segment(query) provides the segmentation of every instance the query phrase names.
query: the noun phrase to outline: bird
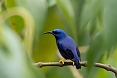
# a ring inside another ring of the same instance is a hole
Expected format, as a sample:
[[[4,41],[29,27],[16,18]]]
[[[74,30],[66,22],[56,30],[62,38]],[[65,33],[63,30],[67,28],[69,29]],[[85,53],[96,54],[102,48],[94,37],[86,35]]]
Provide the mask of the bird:
[[[74,66],[75,65],[76,65],[76,69],[81,69],[81,67],[80,63],[81,59],[80,52],[74,40],[69,36],[61,29],[54,29],[53,31],[49,31],[42,33],[45,34],[51,34],[55,37],[56,41],[56,44],[61,55],[62,55],[63,59],[62,59],[58,62],[62,62],[60,63],[64,64],[64,61],[67,60],[67,59],[72,61]]]

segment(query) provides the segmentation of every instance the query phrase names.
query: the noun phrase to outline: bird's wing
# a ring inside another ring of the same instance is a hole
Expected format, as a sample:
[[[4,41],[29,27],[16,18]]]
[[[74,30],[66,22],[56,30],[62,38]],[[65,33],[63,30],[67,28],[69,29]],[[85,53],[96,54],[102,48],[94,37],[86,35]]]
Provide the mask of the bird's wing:
[[[79,60],[81,61],[80,52],[77,46],[76,45],[76,49]]]
[[[66,44],[62,43],[58,43],[57,46],[58,44],[58,48],[59,50],[61,55],[66,59],[73,59],[74,56],[73,55],[72,51],[66,47],[65,48]]]
[[[80,52],[76,44],[72,38],[71,37],[67,37],[70,39],[69,43],[75,46],[72,47],[73,50],[73,48],[77,50],[75,51],[71,51],[73,52],[77,52],[77,54],[79,61],[81,61]]]
[[[71,42],[67,41],[62,42],[62,40],[60,43],[60,40],[57,44],[59,50],[61,55],[66,59],[69,59],[75,61],[76,65],[77,70],[78,69],[82,67],[81,66],[79,62],[81,60],[79,51],[77,47],[76,46],[72,40]],[[73,43],[72,44],[72,42],[73,42]]]

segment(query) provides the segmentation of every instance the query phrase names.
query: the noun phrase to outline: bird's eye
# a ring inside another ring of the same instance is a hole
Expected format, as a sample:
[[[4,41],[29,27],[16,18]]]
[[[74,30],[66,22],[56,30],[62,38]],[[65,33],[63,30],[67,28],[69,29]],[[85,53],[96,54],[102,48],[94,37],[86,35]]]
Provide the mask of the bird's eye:
[[[60,34],[60,32],[54,31],[52,32],[55,34]]]

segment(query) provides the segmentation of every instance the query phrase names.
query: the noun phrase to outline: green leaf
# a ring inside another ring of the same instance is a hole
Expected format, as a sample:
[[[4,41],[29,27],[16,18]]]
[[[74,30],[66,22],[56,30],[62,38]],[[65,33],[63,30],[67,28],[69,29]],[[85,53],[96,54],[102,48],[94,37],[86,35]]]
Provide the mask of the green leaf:
[[[0,77],[3,78],[45,78],[41,71],[36,69],[34,66],[33,67],[27,56],[21,43],[22,43],[18,35],[12,31],[11,30],[11,29],[4,25],[2,26],[1,24],[0,29],[0,38],[1,36],[0,41]]]
[[[69,25],[71,31],[76,42],[77,42],[77,36],[76,38],[77,34],[76,36],[77,32],[76,29],[77,31],[76,27],[75,22],[75,16],[72,4],[71,4],[70,0],[57,0],[57,3],[59,7],[66,19]]]
[[[39,42],[33,53],[33,57],[36,62],[41,61],[58,61],[60,60],[56,58],[58,58],[57,55],[57,48],[55,39],[53,35],[45,34],[47,35],[41,35],[39,41]],[[51,7],[53,8],[49,8],[48,13],[47,19],[46,20],[45,25],[41,33],[42,34],[47,31],[51,31],[56,28],[62,28],[63,25],[64,27],[63,21],[61,17],[62,17],[59,12],[60,11],[56,10],[56,7]],[[54,23],[53,21],[54,19]]]
[[[35,37],[37,38],[35,38],[38,42],[39,36],[41,34],[39,34],[41,31],[45,22],[46,15],[47,11],[47,4],[46,0],[16,0],[15,3],[16,1],[16,5],[21,6],[25,8],[31,13],[33,17],[35,22],[35,27],[36,25],[35,30]]]
[[[115,0],[113,0],[109,1],[111,0],[107,0],[105,4],[103,16],[103,22],[104,28],[105,42],[108,49],[109,51],[112,47],[112,46],[116,44],[117,40],[117,33],[116,35],[117,31],[117,20],[116,22],[117,18],[117,9],[116,11],[117,7],[117,1]]]
[[[80,21],[81,25],[81,31],[83,31],[89,22],[92,23],[93,23],[93,19],[95,19],[101,10],[103,6],[104,2],[103,0],[90,0],[86,1],[86,3],[84,5],[81,16],[81,23]]]
[[[88,72],[88,73],[92,72],[94,63],[97,62],[99,62],[101,59],[103,55],[105,50],[103,38],[102,31],[99,32],[94,36],[92,40],[89,48],[87,54],[88,68],[87,66]],[[90,73],[89,76],[91,75]]]
[[[56,5],[56,0],[46,0],[48,1],[48,6],[50,7],[54,7],[52,6]]]
[[[1,16],[3,17],[3,21],[0,21],[3,23],[8,19],[13,16],[17,15],[23,18],[26,26],[25,28],[24,39],[24,43],[25,49],[29,56],[31,55],[32,49],[33,38],[34,32],[34,20],[30,13],[25,9],[21,7],[15,7],[7,9],[7,11],[5,11],[1,12]]]
[[[30,34],[31,35],[33,36],[25,36],[25,40],[23,40],[27,43],[24,45],[28,46],[27,53],[28,51],[29,55],[31,55],[32,49],[31,45],[32,47],[33,38],[35,39],[34,41],[34,47],[36,47],[35,45],[37,45],[39,41],[39,36],[40,36],[39,32],[40,34],[41,30],[42,29],[44,24],[47,11],[47,4],[46,0],[17,0],[10,2],[9,1],[11,0],[5,0],[6,6],[7,8],[11,7],[15,7],[20,6],[28,10],[33,18],[33,21],[31,21],[27,22],[27,21],[31,19],[29,18],[25,18],[21,16],[23,19],[21,20],[28,20],[26,21],[25,21],[24,25],[28,28],[25,29],[27,30],[29,29],[30,31],[24,31],[29,34],[31,32],[33,33],[33,30],[35,34]],[[24,23],[21,21],[17,22],[17,20],[21,19],[18,17],[14,17],[13,19],[13,16],[10,22],[11,22],[11,26],[13,22],[14,24],[15,22],[15,26],[16,24],[19,28],[20,24],[20,23]],[[35,26],[35,27],[34,29],[34,25],[30,24],[32,25],[31,27],[29,23],[27,26],[26,24],[31,22],[34,22]],[[26,40],[28,39],[31,39],[31,41]],[[20,13],[22,14],[21,12],[23,12],[22,10]],[[27,44],[30,43],[32,44]],[[16,21],[13,21],[14,20]]]
[[[22,19],[23,18],[17,15],[13,15],[15,16],[10,17],[9,22],[10,20],[10,24],[13,29],[20,34],[21,34],[24,27],[24,20]],[[14,0],[5,0],[6,9],[13,7],[17,6],[16,5]]]
[[[61,67],[63,68],[57,67],[52,67],[47,73],[46,71],[46,76],[49,78],[74,78],[74,77],[72,73],[68,67]],[[54,73],[53,71],[54,69]],[[67,72],[66,73],[66,71],[67,71]],[[75,73],[75,72],[74,71],[74,73]],[[53,76],[53,74],[54,74],[54,75]]]

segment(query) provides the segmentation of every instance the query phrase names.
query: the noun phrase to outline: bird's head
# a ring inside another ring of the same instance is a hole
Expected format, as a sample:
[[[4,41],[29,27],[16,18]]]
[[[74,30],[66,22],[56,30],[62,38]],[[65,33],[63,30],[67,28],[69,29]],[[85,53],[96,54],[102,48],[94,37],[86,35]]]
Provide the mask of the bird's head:
[[[67,36],[65,32],[63,30],[59,29],[55,29],[52,31],[44,32],[44,34],[53,34],[54,35],[56,39],[61,39],[66,37]]]

